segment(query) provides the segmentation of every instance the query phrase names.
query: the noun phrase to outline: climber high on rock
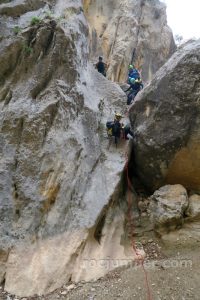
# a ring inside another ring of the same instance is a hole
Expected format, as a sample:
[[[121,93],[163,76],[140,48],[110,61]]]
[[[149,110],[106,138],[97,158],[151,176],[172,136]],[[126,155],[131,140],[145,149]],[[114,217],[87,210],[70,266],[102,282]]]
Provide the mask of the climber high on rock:
[[[132,78],[130,80],[130,87],[126,90],[124,91],[126,92],[130,91],[128,95],[127,96],[127,105],[130,105],[140,90],[143,89],[143,84],[141,79],[140,77],[136,79]]]
[[[103,62],[103,59],[100,55],[99,60],[98,62],[95,66],[99,73],[100,73],[106,77],[106,74],[107,64]]]
[[[141,78],[140,74],[138,70],[139,69],[136,69],[133,65],[129,65],[128,78],[127,83],[130,84],[131,79],[136,79],[134,80]]]

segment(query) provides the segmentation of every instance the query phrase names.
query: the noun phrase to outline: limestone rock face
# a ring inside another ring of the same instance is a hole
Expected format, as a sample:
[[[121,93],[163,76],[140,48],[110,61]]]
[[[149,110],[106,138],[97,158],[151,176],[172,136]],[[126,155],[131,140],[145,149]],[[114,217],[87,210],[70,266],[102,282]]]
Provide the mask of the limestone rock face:
[[[156,231],[161,234],[166,233],[181,227],[183,224],[183,219],[184,213],[188,206],[188,198],[186,189],[180,185],[168,185],[163,187],[158,190],[151,196],[150,201],[150,207],[151,215],[155,230]]]
[[[124,219],[122,209],[115,209],[120,212],[107,217],[105,212],[109,211],[109,203],[121,194],[120,182],[125,160],[123,143],[118,149],[106,139],[105,122],[113,116],[115,109],[123,113],[125,98],[120,87],[104,78],[88,62],[88,26],[83,14],[82,1],[77,0],[69,1],[32,1],[20,0],[7,3],[1,0],[0,11],[1,34],[0,43],[0,162],[0,281],[5,280],[5,289],[14,295],[25,296],[48,293],[71,280],[91,279],[94,275],[84,262],[91,258],[91,250],[99,268],[96,276],[103,276],[109,269],[100,265],[99,259],[109,256],[114,259],[128,257],[124,247],[119,239],[123,233]],[[108,240],[116,250],[109,249]]]
[[[84,0],[84,10],[90,26],[90,55],[93,61],[97,60],[98,56],[102,54],[109,67],[107,74],[108,78],[114,81],[122,82],[126,81],[128,64],[133,63],[141,70],[142,76],[144,81],[148,81],[152,79],[153,74],[162,66],[175,50],[175,45],[172,33],[167,24],[166,12],[166,8],[164,4],[157,0],[101,0]]]
[[[200,105],[199,101],[200,93],[200,41],[198,41],[188,44],[176,52],[164,66],[158,71],[150,84],[139,94],[130,110],[130,117],[135,136],[134,153],[132,157],[134,171],[137,175],[148,188],[153,191],[157,188],[167,183],[172,184],[181,184],[186,188],[198,191],[200,187]]]

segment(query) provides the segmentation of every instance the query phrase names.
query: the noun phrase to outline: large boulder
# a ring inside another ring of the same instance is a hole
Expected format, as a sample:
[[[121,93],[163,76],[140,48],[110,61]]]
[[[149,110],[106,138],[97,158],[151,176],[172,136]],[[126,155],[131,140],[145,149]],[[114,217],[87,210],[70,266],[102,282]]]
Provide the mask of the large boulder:
[[[172,184],[181,184],[188,189],[200,190],[200,85],[200,40],[187,44],[178,50],[171,58],[156,74],[152,81],[137,97],[133,105],[130,109],[130,118],[133,129],[134,127],[135,141],[132,162],[133,170],[143,183],[152,191],[167,183]]]
[[[184,219],[184,214],[188,206],[188,198],[186,189],[180,185],[168,185],[163,187],[158,190],[151,196],[150,201],[150,208],[152,221],[154,225],[155,231],[160,234],[167,233],[176,229],[182,227]]]
[[[162,66],[175,50],[175,45],[171,29],[167,26],[166,5],[158,0],[125,0],[84,0],[84,11],[90,26],[90,57],[95,62],[99,55],[103,55],[109,67],[107,74],[108,78],[114,81],[123,82],[127,80],[127,68],[130,63],[134,63],[141,70],[143,79],[145,81],[151,80],[154,73]]]
[[[0,5],[1,38],[0,43],[0,151],[1,155],[0,162],[0,281],[5,281],[5,289],[15,295],[24,296],[47,293],[63,285],[69,280],[77,280],[90,279],[104,275],[110,269],[101,267],[99,261],[109,255],[110,259],[127,259],[125,247],[121,241],[121,236],[124,232],[124,217],[122,209],[118,209],[116,214],[110,211],[110,204],[115,205],[121,194],[121,175],[125,161],[125,141],[116,149],[115,145],[108,143],[105,128],[106,121],[113,117],[115,109],[124,113],[125,96],[120,87],[104,78],[88,62],[88,27],[83,13],[82,0],[66,1],[48,1],[49,5],[42,1],[32,1],[20,0]],[[97,262],[95,273],[84,263],[91,258]]]
[[[189,220],[194,221],[200,220],[200,195],[195,194],[189,197],[189,205],[188,209],[186,213],[186,217],[187,216]]]

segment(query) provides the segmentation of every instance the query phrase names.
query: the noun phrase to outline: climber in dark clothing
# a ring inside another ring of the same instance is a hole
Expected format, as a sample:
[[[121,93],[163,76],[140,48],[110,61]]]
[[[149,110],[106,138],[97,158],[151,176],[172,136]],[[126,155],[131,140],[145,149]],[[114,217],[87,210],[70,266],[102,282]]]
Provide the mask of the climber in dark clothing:
[[[123,128],[123,124],[121,123],[122,115],[119,113],[115,113],[115,116],[114,121],[109,121],[106,123],[107,131],[108,136],[112,137],[112,135],[115,139],[115,143],[117,147],[118,140],[120,139],[122,130]]]
[[[99,57],[99,61],[96,65],[96,68],[98,71],[100,73],[104,76],[106,77],[106,71],[107,65],[103,62],[103,58],[101,57]]]
[[[138,93],[143,87],[143,84],[141,79],[140,78],[136,79],[132,78],[130,81],[130,87],[124,92],[126,92],[130,91],[127,97],[127,105],[130,105],[132,101]]]

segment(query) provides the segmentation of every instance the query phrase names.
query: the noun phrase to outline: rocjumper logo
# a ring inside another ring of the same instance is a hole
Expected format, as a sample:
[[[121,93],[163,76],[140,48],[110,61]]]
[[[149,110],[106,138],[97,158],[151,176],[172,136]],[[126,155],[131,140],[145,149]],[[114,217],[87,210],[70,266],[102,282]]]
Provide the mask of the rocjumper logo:
[[[125,266],[130,266],[131,268],[138,269],[141,265],[141,260],[127,259],[114,259],[108,256],[109,257],[97,259],[86,259],[86,257],[83,261],[83,268],[86,269],[92,269],[101,268],[107,270],[111,270]],[[170,260],[166,260],[158,261],[160,260],[144,261],[143,264],[146,270],[147,269],[155,269],[159,266],[163,267],[164,269],[175,268],[192,268],[193,263],[191,260],[183,259],[178,260],[180,259],[173,260],[169,259]]]

